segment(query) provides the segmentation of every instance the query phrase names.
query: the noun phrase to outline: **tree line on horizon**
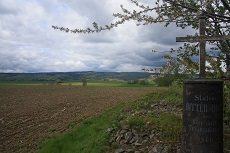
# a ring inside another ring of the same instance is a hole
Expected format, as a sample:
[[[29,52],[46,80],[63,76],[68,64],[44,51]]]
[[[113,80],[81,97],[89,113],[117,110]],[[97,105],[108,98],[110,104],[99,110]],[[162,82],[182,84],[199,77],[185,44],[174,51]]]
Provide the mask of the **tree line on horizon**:
[[[114,79],[129,81],[130,80],[146,79],[150,77],[151,75],[151,73],[134,72],[95,72],[91,71],[93,72],[62,72],[42,73],[0,73],[0,81],[55,81],[60,80],[58,81],[76,80],[80,80],[84,79],[95,80]]]

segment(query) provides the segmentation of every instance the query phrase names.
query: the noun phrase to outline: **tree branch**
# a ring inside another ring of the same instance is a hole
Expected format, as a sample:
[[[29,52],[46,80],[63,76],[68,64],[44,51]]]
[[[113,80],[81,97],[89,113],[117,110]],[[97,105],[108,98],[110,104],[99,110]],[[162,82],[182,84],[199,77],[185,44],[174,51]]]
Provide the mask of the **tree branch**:
[[[222,3],[226,9],[230,12],[230,7],[225,0],[221,0]]]
[[[206,13],[204,14],[210,17],[218,17],[219,19],[220,20],[224,22],[230,22],[230,17],[228,16],[219,15],[217,14],[205,11],[202,12]],[[199,12],[199,10],[195,8],[184,5],[171,0],[166,0],[167,2],[173,5],[182,7],[183,8],[188,9],[192,11]],[[226,4],[228,6],[229,8],[228,4]],[[221,1],[224,1],[226,3],[224,0]]]

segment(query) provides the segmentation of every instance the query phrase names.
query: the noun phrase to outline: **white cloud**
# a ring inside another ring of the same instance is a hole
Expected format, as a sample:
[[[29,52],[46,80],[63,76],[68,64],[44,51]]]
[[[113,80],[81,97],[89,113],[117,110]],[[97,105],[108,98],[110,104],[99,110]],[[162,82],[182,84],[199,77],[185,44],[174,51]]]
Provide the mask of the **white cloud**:
[[[144,67],[157,67],[166,61],[161,59],[162,54],[151,53],[151,49],[162,50],[168,50],[172,47],[178,46],[175,42],[175,37],[185,32],[172,26],[164,29],[163,25],[136,26],[135,21],[128,22],[110,31],[106,31],[96,34],[74,34],[61,32],[57,30],[54,30],[50,27],[53,25],[69,27],[69,29],[92,27],[91,23],[95,21],[102,25],[108,24],[117,20],[111,14],[121,12],[120,3],[131,10],[137,7],[128,1],[120,0],[71,0],[67,1],[61,0],[0,0],[0,7],[0,72],[24,72],[79,71],[140,71]],[[147,0],[141,0],[144,4],[153,1]],[[190,34],[192,30],[188,30],[186,33]]]

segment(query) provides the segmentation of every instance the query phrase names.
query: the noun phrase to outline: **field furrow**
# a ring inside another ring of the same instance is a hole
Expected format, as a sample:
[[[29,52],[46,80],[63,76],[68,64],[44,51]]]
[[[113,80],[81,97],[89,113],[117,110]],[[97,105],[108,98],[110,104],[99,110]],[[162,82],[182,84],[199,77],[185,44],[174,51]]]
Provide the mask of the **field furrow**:
[[[136,98],[153,90],[153,88],[147,87],[140,87],[136,88],[128,87],[92,87],[74,86],[36,85],[0,85],[0,152],[32,152],[37,149],[37,142],[46,134],[50,132],[59,133],[66,131],[68,123],[76,125],[83,119],[91,117],[109,108],[114,106],[119,102],[128,100],[134,98]]]

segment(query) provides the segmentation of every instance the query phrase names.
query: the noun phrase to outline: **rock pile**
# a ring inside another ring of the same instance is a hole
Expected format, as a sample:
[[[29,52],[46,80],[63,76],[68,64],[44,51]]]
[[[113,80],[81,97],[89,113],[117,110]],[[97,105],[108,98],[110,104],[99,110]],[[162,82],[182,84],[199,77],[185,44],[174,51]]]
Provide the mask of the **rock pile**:
[[[178,143],[174,144],[164,143],[162,142],[158,139],[161,132],[156,130],[151,130],[147,128],[140,129],[136,127],[131,128],[126,125],[119,129],[120,130],[115,131],[115,129],[111,128],[108,129],[107,132],[110,132],[112,136],[110,139],[110,144],[115,148],[117,148],[114,153],[167,153],[171,152],[176,153],[180,153],[180,144]]]
[[[177,140],[180,139],[175,131],[179,129],[169,125],[163,129],[159,123],[158,125],[158,121],[151,121],[152,118],[157,118],[163,113],[167,113],[172,114],[181,115],[182,111],[182,106],[177,102],[168,102],[163,100],[156,102],[144,102],[140,105],[136,105],[136,108],[129,109],[125,108],[125,109],[121,111],[127,113],[125,118],[120,121],[122,127],[118,128],[110,128],[106,131],[109,132],[111,136],[109,141],[114,151],[113,153],[180,153],[180,142]],[[171,137],[167,140],[176,140],[172,142],[167,142],[166,143],[166,139],[162,140],[162,136]],[[151,120],[143,120],[147,118]],[[168,128],[166,133],[165,128]],[[130,120],[134,122],[129,122]],[[170,129],[172,132],[170,133]],[[171,134],[173,135],[166,135]]]
[[[170,106],[168,102],[160,101],[162,102],[157,102],[153,104],[150,105],[150,109],[154,110],[156,112],[165,112],[175,114],[181,114],[182,112],[182,107],[176,107],[172,104],[174,103],[171,103]]]

